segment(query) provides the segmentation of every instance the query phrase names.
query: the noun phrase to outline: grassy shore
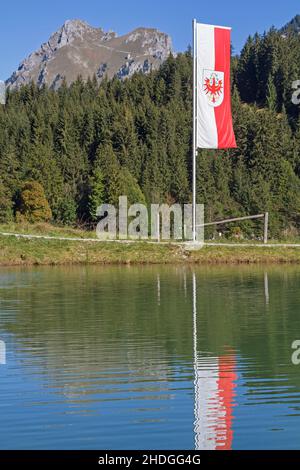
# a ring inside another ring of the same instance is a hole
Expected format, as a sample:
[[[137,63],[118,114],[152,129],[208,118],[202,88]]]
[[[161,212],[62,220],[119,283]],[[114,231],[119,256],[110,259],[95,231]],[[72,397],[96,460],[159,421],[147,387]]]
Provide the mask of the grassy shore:
[[[94,232],[88,232],[75,229],[60,228],[44,224],[30,226],[18,225],[0,226],[0,232],[19,233],[35,235],[70,238],[70,240],[25,239],[11,236],[0,236],[0,266],[7,266],[56,265],[75,264],[179,264],[187,263],[210,264],[227,264],[300,263],[300,248],[269,247],[267,248],[242,246],[238,247],[219,246],[215,247],[205,247],[198,251],[189,251],[185,249],[184,245],[152,244],[140,242],[130,244],[113,242],[104,243],[84,242],[71,240],[73,238],[91,239],[96,238]]]

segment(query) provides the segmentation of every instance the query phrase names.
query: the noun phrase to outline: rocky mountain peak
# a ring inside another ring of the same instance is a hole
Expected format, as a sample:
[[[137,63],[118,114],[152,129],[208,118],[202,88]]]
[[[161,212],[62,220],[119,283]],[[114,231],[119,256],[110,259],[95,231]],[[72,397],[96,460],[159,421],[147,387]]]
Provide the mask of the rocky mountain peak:
[[[53,35],[49,38],[55,39],[61,47],[69,43],[70,43],[76,39],[83,39],[85,34],[93,29],[85,22],[80,20],[66,20],[62,27]]]
[[[23,60],[19,67],[6,82],[9,87],[16,88],[33,80],[40,86],[44,84],[57,89],[64,79],[69,85],[80,75],[84,79],[96,75],[99,81],[105,76],[109,78],[116,76],[122,79],[131,76],[134,72],[141,71],[145,73],[160,66],[172,51],[172,42],[170,36],[155,29],[140,27],[129,33],[119,37],[112,31],[105,32],[102,28],[96,28],[79,19],[68,20],[36,51]]]

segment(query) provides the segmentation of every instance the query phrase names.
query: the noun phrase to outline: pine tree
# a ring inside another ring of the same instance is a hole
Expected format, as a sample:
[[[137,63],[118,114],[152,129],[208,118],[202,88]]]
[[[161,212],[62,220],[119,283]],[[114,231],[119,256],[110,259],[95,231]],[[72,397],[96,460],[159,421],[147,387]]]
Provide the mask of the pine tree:
[[[99,167],[95,168],[91,177],[89,181],[89,199],[88,203],[89,215],[92,221],[97,221],[97,210],[102,204],[106,203],[105,198],[105,194],[104,177],[103,173]]]
[[[13,220],[13,206],[12,197],[11,193],[8,188],[5,187],[0,177],[0,223],[5,223],[9,222]]]
[[[267,96],[266,101],[267,99],[267,105],[268,109],[272,111],[276,111],[277,109],[277,95],[276,88],[274,84],[273,77],[270,75],[268,79],[267,88]]]

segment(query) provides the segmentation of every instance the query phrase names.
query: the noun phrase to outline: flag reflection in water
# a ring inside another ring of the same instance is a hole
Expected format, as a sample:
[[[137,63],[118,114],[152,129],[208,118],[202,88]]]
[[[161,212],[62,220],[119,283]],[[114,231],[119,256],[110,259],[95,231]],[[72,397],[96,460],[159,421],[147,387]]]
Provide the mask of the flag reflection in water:
[[[234,353],[229,353],[223,356],[217,357],[199,357],[197,345],[197,293],[196,276],[194,272],[193,277],[193,329],[194,353],[195,395],[195,407],[194,411],[195,417],[194,427],[195,437],[195,450],[231,450],[233,441],[233,411],[235,391],[237,377],[236,368],[236,358]]]
[[[233,432],[232,428],[233,420],[234,391],[237,375],[235,371],[236,365],[234,356],[229,355],[218,358],[207,358],[198,360],[195,370],[195,443],[196,450],[232,450]]]

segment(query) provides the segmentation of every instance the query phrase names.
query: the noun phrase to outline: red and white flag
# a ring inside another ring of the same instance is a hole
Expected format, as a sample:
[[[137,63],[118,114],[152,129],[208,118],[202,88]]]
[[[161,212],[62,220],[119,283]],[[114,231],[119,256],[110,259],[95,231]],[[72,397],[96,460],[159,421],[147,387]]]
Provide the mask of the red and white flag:
[[[194,52],[196,88],[195,107],[195,121],[196,147],[214,149],[236,148],[236,142],[232,123],[231,104],[230,74],[231,40],[231,28],[220,27],[196,23],[195,39],[195,50]]]

